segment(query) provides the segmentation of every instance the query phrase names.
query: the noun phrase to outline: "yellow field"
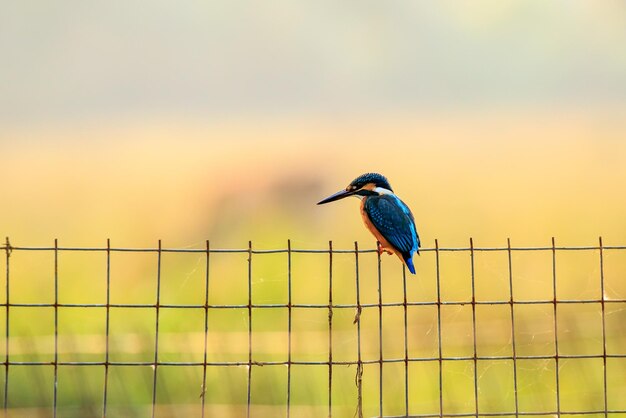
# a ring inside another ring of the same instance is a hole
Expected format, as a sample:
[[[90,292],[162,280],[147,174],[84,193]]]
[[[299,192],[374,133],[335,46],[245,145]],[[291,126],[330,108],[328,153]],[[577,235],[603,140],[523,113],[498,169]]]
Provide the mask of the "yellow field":
[[[56,237],[61,247],[104,247],[108,237],[113,247],[154,248],[160,238],[164,248],[204,248],[208,238],[212,249],[236,248],[285,249],[289,238],[294,249],[326,249],[331,239],[335,249],[374,249],[374,241],[362,225],[354,199],[320,207],[314,204],[367,170],[385,173],[395,191],[413,210],[424,248],[470,247],[507,247],[550,246],[554,236],[557,246],[597,246],[600,235],[605,246],[626,245],[626,120],[624,110],[431,112],[384,117],[253,119],[205,122],[184,119],[136,122],[120,126],[46,127],[4,132],[2,140],[0,230],[14,246],[53,246]],[[248,362],[248,254],[211,254],[209,304],[241,304],[240,309],[209,309],[208,362]],[[519,410],[552,412],[557,409],[554,358],[517,360],[482,360],[478,362],[478,406],[481,412],[509,412],[515,409],[513,372],[517,373]],[[407,276],[407,300],[424,304],[407,307],[409,358],[438,358],[437,264],[435,251],[426,251],[416,260],[417,277]],[[58,361],[103,361],[105,354],[105,308],[59,308]],[[106,252],[59,252],[58,297],[59,303],[106,304]],[[54,308],[10,307],[10,361],[52,361],[54,357]],[[204,353],[204,309],[162,309],[160,313],[159,362],[202,362]],[[154,361],[155,319],[154,308],[111,308],[110,361]],[[115,304],[154,304],[156,300],[157,253],[116,253],[111,254],[110,301]],[[54,299],[54,252],[14,250],[10,257],[10,303],[52,303]],[[201,253],[164,253],[161,262],[160,304],[205,304],[205,255]],[[601,358],[565,358],[560,361],[560,409],[566,411],[604,409],[603,366]],[[599,355],[603,350],[601,303],[561,304],[558,308],[559,355]],[[104,366],[60,366],[57,398],[62,416],[99,416],[102,408]],[[383,358],[401,361],[384,365],[384,414],[404,415],[404,306],[387,306],[383,313]],[[9,366],[9,416],[48,416],[53,395],[53,368],[45,366]],[[157,416],[191,416],[200,412],[202,366],[159,366]],[[153,369],[149,366],[121,366],[110,368],[109,416],[150,416]],[[600,300],[599,250],[556,252],[557,298]],[[554,356],[554,305],[515,305],[515,347],[517,356]],[[210,366],[207,372],[206,413],[210,416],[245,416],[247,366]],[[516,301],[553,300],[552,251],[512,252],[513,292]],[[294,361],[328,362],[328,308],[293,308],[292,356]],[[319,417],[328,414],[328,365],[293,365],[291,372],[292,417]],[[286,362],[288,343],[287,308],[254,308],[253,313],[253,359],[259,362]],[[293,254],[292,259],[292,303],[328,305],[328,254]],[[477,356],[512,356],[510,305],[475,306]],[[285,304],[288,300],[287,253],[253,255],[252,298],[253,304]],[[283,365],[254,366],[251,393],[254,417],[286,415],[287,367]],[[509,301],[508,252],[476,252],[474,259],[475,295],[478,301]],[[475,404],[473,359],[443,361],[443,413],[474,413]],[[441,306],[443,357],[473,357],[473,305]],[[439,414],[439,361],[413,361],[409,368],[409,411],[413,414]],[[466,252],[440,252],[440,289],[443,302],[464,302],[472,299],[470,255]],[[333,309],[333,361],[355,361],[359,343],[352,307]],[[352,416],[356,410],[355,365],[333,366],[333,416]],[[356,303],[355,254],[343,253],[333,257],[333,304]],[[626,300],[626,250],[604,250],[604,299]],[[605,303],[606,354],[625,354],[626,303]],[[626,358],[607,359],[608,410],[626,410]],[[378,306],[364,308],[361,317],[361,354],[364,361],[377,361],[380,351]],[[360,303],[378,304],[377,258],[371,251],[359,256]],[[382,256],[382,303],[403,302],[402,270],[397,258]],[[363,366],[363,416],[376,416],[379,406],[379,364]],[[6,309],[0,309],[0,338],[4,339]],[[0,271],[6,272],[6,256],[1,257]],[[0,358],[5,359],[5,341],[1,341]],[[6,289],[6,276],[3,272],[0,287]]]

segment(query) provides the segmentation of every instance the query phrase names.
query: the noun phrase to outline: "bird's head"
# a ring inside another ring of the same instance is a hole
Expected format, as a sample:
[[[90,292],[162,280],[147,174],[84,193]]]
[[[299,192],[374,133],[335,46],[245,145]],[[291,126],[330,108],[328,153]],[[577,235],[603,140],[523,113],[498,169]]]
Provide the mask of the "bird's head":
[[[350,196],[355,196],[361,198],[368,196],[375,196],[383,194],[392,194],[393,191],[387,179],[383,175],[375,173],[366,173],[356,178],[344,189],[322,200],[318,204],[323,204],[338,200]]]

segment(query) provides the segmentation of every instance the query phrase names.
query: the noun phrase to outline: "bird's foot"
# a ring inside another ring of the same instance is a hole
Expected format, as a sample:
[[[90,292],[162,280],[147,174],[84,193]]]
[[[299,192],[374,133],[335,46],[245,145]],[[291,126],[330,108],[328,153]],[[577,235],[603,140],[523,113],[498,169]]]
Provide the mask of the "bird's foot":
[[[380,242],[377,242],[377,251],[379,255],[382,255],[384,251],[385,252],[388,254],[392,254],[392,252],[388,249],[383,247]]]
[[[388,249],[383,247],[380,243],[381,242],[377,242],[377,251],[379,255],[382,255],[383,253],[384,252],[390,255],[394,253]]]

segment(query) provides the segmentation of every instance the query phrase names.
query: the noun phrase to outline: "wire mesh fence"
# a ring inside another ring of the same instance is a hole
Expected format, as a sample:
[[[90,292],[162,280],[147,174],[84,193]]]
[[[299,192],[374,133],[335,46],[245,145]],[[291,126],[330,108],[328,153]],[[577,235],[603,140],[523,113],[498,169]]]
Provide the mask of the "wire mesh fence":
[[[13,246],[8,239],[3,247],[5,270],[4,314],[3,409],[6,416],[317,416],[459,416],[626,415],[626,246],[604,245],[601,238],[595,246],[557,247],[554,238],[548,246],[512,247],[510,240],[502,247],[465,246],[424,248],[417,264],[418,277],[408,276],[396,259],[384,261],[375,249],[347,248],[297,249],[289,241],[283,249],[226,249],[212,248],[208,240],[203,248],[165,248],[160,240],[155,248],[119,248],[109,243],[101,247],[62,247],[56,239],[51,247]],[[79,262],[70,257],[79,255],[89,257]],[[146,255],[139,268],[135,259]],[[189,263],[178,260],[190,255]]]

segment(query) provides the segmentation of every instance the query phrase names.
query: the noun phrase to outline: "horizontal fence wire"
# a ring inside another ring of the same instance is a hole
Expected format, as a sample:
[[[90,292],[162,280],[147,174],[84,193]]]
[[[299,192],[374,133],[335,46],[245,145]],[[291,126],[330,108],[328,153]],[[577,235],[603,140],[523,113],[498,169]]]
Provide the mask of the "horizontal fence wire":
[[[376,253],[378,249],[298,249],[294,248],[290,250],[288,248],[274,249],[226,249],[170,248],[160,248],[100,247],[72,247],[22,246],[5,245],[0,247],[0,251],[52,251],[89,252],[126,252],[163,253],[247,253],[258,254],[295,253],[303,253],[316,254],[323,253],[328,254],[332,253],[337,254],[358,254]],[[420,253],[426,252],[471,252],[469,251],[481,252],[498,251],[503,252],[510,251],[514,252],[521,251],[573,251],[604,250],[626,250],[626,245],[608,245],[606,246],[544,246],[500,247],[445,247],[419,248]]]
[[[10,411],[10,377],[14,367],[33,366],[47,366],[53,369],[52,417],[58,414],[59,368],[67,366],[104,367],[101,415],[105,418],[110,410],[110,367],[151,367],[151,417],[157,416],[160,367],[201,367],[202,373],[200,402],[202,418],[205,413],[208,374],[212,367],[246,367],[246,417],[254,416],[254,367],[287,366],[285,417],[293,416],[293,393],[298,384],[291,366],[319,366],[327,369],[327,416],[334,416],[334,390],[336,382],[332,366],[356,366],[355,384],[357,388],[354,416],[363,417],[363,391],[364,365],[378,365],[376,416],[465,417],[527,416],[548,415],[593,415],[626,414],[626,409],[609,408],[607,366],[607,359],[626,359],[626,353],[608,353],[607,346],[606,306],[626,304],[626,298],[606,298],[604,260],[607,253],[626,249],[623,245],[605,246],[600,238],[596,246],[556,246],[554,237],[550,246],[513,247],[508,239],[507,246],[479,247],[470,239],[468,247],[440,247],[436,239],[434,247],[419,249],[424,253],[434,252],[435,259],[436,299],[424,301],[412,301],[407,296],[406,269],[402,270],[402,301],[383,302],[381,258],[379,252],[376,259],[377,303],[362,303],[359,254],[377,253],[377,249],[360,249],[356,241],[353,249],[336,249],[330,241],[327,249],[296,249],[289,240],[285,249],[254,249],[251,241],[245,249],[226,249],[212,248],[207,240],[205,248],[164,248],[159,239],[157,248],[112,247],[108,239],[105,247],[61,247],[56,239],[53,246],[12,246],[8,238],[0,249],[5,252],[5,295],[0,307],[5,310],[3,410]],[[101,252],[106,254],[106,303],[64,303],[59,300],[59,254],[65,252]],[[59,359],[59,310],[81,308],[102,309],[106,316],[104,336],[104,361],[68,361]],[[156,292],[154,303],[111,303],[111,258],[114,253],[157,253]],[[155,313],[153,349],[153,361],[111,361],[110,332],[111,314],[117,309],[152,309]],[[54,356],[52,361],[15,360],[10,352],[11,328],[10,313],[19,308],[51,308],[54,316]],[[160,321],[163,311],[180,309],[203,311],[203,344],[202,361],[165,361],[160,354]],[[14,252],[51,252],[54,256],[54,303],[14,302],[11,293],[11,257]],[[189,253],[204,254],[204,304],[162,304],[162,257],[163,253]],[[559,350],[558,305],[600,304],[602,354],[564,354]],[[561,402],[560,362],[570,359],[602,359],[602,409],[580,410],[563,410]],[[596,251],[599,255],[600,298],[557,298],[557,252]],[[208,358],[208,343],[211,332],[209,310],[245,310],[247,319],[247,361],[213,361]],[[543,411],[523,411],[520,407],[518,364],[519,360],[550,360],[555,362],[556,409]],[[247,253],[247,303],[223,304],[210,303],[210,271],[212,254]],[[550,306],[553,312],[554,354],[520,354],[516,348],[515,306]],[[522,300],[514,298],[513,281],[514,273],[512,253],[537,251],[551,254],[551,289],[554,297]],[[328,359],[316,361],[297,360],[293,358],[292,325],[297,310],[325,310],[328,318]],[[328,303],[294,303],[292,296],[292,258],[294,254],[326,255],[328,266]],[[255,360],[253,321],[255,309],[287,309],[287,360],[265,361]],[[512,361],[514,409],[500,412],[481,412],[478,364],[482,361]],[[253,303],[253,255],[287,254],[286,273],[287,303]],[[477,324],[476,310],[477,306],[509,306],[511,355],[480,355],[477,349]],[[499,300],[477,300],[475,285],[475,254],[479,252],[501,252],[507,255],[509,298]],[[444,407],[444,366],[445,362],[471,362],[473,370],[472,412],[445,412]],[[471,306],[471,355],[444,355],[442,348],[442,308],[448,306]],[[410,356],[408,346],[409,331],[408,308],[425,306],[436,307],[437,356]],[[443,300],[441,288],[441,253],[466,252],[470,258],[471,298],[466,300]],[[437,363],[438,412],[411,415],[410,365],[428,362]],[[338,254],[354,254],[356,303],[337,303],[333,298],[333,258]],[[335,310],[355,309],[356,350],[354,360],[338,360],[334,355],[336,349],[333,335]],[[385,365],[403,364],[402,389],[403,415],[384,415],[385,408],[383,392]],[[393,307],[402,308],[404,333],[401,338],[404,356],[385,356],[383,349],[384,312]],[[368,311],[377,311],[378,358],[363,358],[361,344],[361,316]]]

